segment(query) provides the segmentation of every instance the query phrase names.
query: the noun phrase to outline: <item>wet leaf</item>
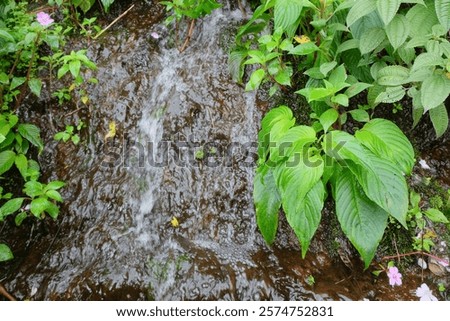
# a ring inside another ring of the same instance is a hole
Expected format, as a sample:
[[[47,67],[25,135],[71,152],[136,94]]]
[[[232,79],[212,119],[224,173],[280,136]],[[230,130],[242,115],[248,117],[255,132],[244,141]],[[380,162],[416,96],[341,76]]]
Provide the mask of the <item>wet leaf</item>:
[[[104,138],[105,142],[108,138],[114,138],[116,134],[116,125],[115,121],[111,121],[109,124],[109,130],[107,134],[106,134]]]

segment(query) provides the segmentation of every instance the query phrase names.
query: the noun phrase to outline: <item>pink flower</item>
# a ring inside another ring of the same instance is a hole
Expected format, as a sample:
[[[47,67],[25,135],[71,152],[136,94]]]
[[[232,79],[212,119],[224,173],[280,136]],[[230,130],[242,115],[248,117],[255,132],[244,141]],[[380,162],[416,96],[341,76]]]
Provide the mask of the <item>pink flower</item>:
[[[397,267],[389,267],[387,275],[389,279],[389,284],[392,286],[398,285],[398,286],[402,285],[402,274],[400,273],[399,272]]]
[[[153,31],[150,35],[155,39],[159,39],[160,37],[160,35],[158,33],[154,32]]]
[[[53,23],[54,21],[47,13],[43,12],[39,12],[38,14],[37,12],[37,20],[40,25],[44,27],[45,27]]]
[[[423,283],[420,287],[416,289],[416,296],[420,298],[420,301],[438,301],[438,300],[432,293],[432,292],[427,285],[428,284]]]
[[[449,266],[449,262],[443,259],[441,259],[437,261],[444,267],[448,267]]]

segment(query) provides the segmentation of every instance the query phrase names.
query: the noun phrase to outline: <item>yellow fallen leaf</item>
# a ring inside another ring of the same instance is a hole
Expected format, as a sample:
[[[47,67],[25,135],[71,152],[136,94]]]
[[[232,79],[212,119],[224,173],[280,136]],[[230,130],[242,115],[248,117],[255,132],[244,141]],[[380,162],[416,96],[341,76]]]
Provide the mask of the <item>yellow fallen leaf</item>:
[[[85,96],[81,97],[81,102],[82,100],[83,104],[87,105],[88,101],[89,101],[89,97],[88,96]]]
[[[294,39],[295,40],[299,43],[302,44],[306,43],[311,42],[310,38],[308,36],[304,35],[299,35],[301,36],[295,36]]]
[[[173,227],[175,227],[175,228],[179,226],[179,223],[176,217],[173,217],[171,221],[170,221]]]
[[[116,125],[115,121],[111,121],[109,124],[109,132],[105,135],[104,140],[105,138],[105,142],[108,138],[114,138],[116,134]]]

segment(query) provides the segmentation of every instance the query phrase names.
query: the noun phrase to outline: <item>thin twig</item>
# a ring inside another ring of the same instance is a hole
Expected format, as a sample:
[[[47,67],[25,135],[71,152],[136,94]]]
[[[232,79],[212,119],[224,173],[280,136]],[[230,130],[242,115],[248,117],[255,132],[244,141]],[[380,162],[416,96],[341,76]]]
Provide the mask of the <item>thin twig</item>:
[[[135,5],[133,3],[133,5],[119,16],[113,21],[105,28],[98,33],[95,37],[93,37],[94,40],[98,38],[99,37],[111,27],[118,21],[128,13]]]
[[[189,29],[188,34],[183,45],[179,51],[181,53],[185,50],[192,36],[195,25],[195,19],[192,19],[190,25]]]
[[[410,256],[415,255],[424,255],[435,259],[445,264],[449,264],[449,262],[447,260],[443,259],[431,254],[421,251],[416,251],[412,252],[402,254],[399,254],[391,256],[386,256],[380,259],[383,261],[386,260],[394,259],[402,257]]]
[[[394,240],[393,238],[394,244],[394,246],[397,254],[398,264],[400,264],[400,258],[398,249],[395,236],[394,234]]]
[[[0,295],[4,296],[6,298],[11,301],[16,301],[16,300],[13,296],[9,294],[2,284],[0,284]]]

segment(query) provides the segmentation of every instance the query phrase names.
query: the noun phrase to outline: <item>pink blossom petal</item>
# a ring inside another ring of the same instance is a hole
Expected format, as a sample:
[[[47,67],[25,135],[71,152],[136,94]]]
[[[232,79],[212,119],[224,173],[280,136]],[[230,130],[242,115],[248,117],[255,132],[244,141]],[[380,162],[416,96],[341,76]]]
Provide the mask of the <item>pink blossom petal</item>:
[[[38,22],[38,23],[45,27],[53,23],[54,21],[47,13],[43,12],[38,12],[36,18]]]
[[[155,39],[159,39],[160,37],[160,35],[158,33],[154,32],[153,31],[150,35]]]

